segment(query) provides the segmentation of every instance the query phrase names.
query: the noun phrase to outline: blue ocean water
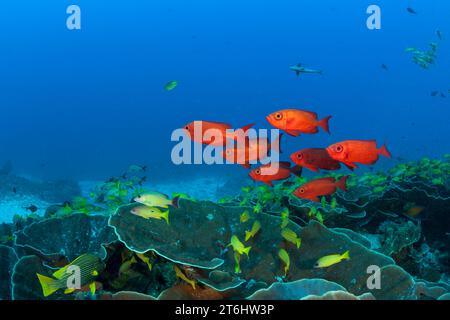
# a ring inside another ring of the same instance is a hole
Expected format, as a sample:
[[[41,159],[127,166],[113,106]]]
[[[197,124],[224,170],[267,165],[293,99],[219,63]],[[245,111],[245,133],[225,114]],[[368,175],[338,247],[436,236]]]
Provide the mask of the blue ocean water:
[[[270,113],[288,107],[316,111],[321,117],[332,115],[330,136],[322,132],[297,138],[286,137],[283,143],[284,156],[304,147],[324,147],[336,141],[351,139],[376,139],[381,143],[386,142],[394,156],[409,159],[440,156],[450,150],[448,119],[450,115],[449,93],[450,3],[444,0],[424,1],[330,1],[283,0],[279,1],[180,1],[88,1],[84,0],[58,1],[4,0],[1,5],[0,22],[0,163],[11,159],[15,172],[46,179],[67,177],[79,180],[103,179],[121,172],[131,164],[147,164],[152,179],[187,179],[191,176],[227,174],[246,175],[246,170],[235,166],[173,166],[170,155],[174,143],[170,141],[172,131],[194,120],[226,121],[236,127],[255,122],[258,128],[270,128],[264,117]],[[414,47],[425,50],[431,41],[439,43],[437,62],[426,71],[413,63],[405,48]],[[371,4],[380,5],[382,12],[382,30],[368,30],[366,9]],[[80,5],[82,15],[82,30],[68,30],[66,8],[72,4]],[[288,67],[300,62],[310,67],[323,70],[324,74],[297,77]],[[164,91],[164,84],[176,79],[180,85],[171,92]],[[393,166],[394,161],[383,159],[376,165],[381,168]],[[449,98],[433,97],[429,94],[435,90],[445,92]],[[436,29],[443,33],[443,41],[437,40]],[[416,10],[417,15],[406,12],[408,5]]]

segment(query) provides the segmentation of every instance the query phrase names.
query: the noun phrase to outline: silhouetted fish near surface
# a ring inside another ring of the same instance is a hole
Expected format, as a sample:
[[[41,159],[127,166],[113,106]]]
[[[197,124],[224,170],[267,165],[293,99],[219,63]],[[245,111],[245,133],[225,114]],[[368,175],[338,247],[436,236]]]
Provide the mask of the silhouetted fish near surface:
[[[443,98],[446,98],[446,95],[445,94],[441,92],[440,96]]]
[[[37,211],[38,209],[39,208],[34,205],[29,205],[31,206],[25,207],[23,208],[33,213]]]
[[[13,193],[17,193],[17,191],[16,187],[13,187],[12,190]]]
[[[436,30],[436,34],[440,41],[441,39],[442,41],[443,37],[442,32],[440,30]]]
[[[409,7],[408,6],[407,11],[412,14],[417,14],[417,13],[413,8]]]
[[[432,91],[431,94],[431,96],[435,97],[436,96],[440,93],[437,91]]]
[[[386,64],[382,64],[381,67],[383,69],[387,71],[389,70]]]

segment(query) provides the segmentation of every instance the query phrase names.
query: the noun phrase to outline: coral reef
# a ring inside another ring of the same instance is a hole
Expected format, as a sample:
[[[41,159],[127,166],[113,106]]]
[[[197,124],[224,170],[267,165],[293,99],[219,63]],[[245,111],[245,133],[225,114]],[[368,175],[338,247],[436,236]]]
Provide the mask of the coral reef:
[[[387,172],[369,172],[359,176],[351,174],[348,181],[348,193],[340,191],[315,203],[292,197],[291,192],[309,179],[295,176],[273,187],[254,185],[242,187],[238,195],[224,198],[216,202],[196,200],[186,194],[173,194],[181,198],[178,208],[169,207],[168,221],[141,217],[131,211],[142,204],[131,202],[135,196],[145,191],[141,184],[143,178],[126,176],[112,179],[95,187],[88,197],[74,196],[68,201],[48,207],[44,218],[33,215],[15,217],[13,222],[0,224],[0,299],[95,299],[107,300],[236,299],[379,300],[402,299],[449,299],[449,273],[448,209],[450,204],[450,155],[441,160],[422,159],[416,162],[400,163]],[[55,293],[45,298],[36,273],[48,276],[86,252],[101,258],[105,266],[96,279],[96,293],[82,290],[73,294]],[[342,255],[348,251],[350,257],[325,266],[317,265],[322,258]],[[380,288],[369,285],[374,272],[379,272]],[[327,175],[338,178],[343,175],[334,173]],[[12,175],[7,167],[3,174]]]
[[[15,246],[33,248],[45,255],[60,254],[64,256],[69,260],[73,260],[78,256],[87,252],[99,255],[104,257],[105,254],[102,245],[116,240],[113,230],[107,226],[107,217],[95,215],[91,216],[80,214],[76,214],[61,218],[55,218],[47,219],[31,224],[15,234]]]
[[[18,259],[18,258],[13,248],[4,245],[0,245],[0,300],[10,300],[12,297],[12,287],[11,282],[12,270],[14,266]]]

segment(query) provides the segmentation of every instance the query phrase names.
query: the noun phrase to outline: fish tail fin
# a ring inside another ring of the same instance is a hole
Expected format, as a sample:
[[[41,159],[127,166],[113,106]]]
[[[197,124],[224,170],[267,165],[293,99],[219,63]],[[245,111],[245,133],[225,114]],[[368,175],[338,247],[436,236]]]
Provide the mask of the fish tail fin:
[[[170,211],[168,210],[164,212],[163,211],[162,218],[168,223],[166,224],[170,225],[169,218],[169,213]]]
[[[246,246],[243,250],[243,251],[247,256],[248,257],[249,256],[249,252],[251,248],[251,246],[247,247]]]
[[[252,123],[250,124],[249,124],[241,128],[241,130],[245,133],[256,124]]]
[[[41,285],[44,297],[48,297],[59,289],[55,284],[56,280],[46,276],[44,276],[38,273],[36,273],[37,276]]]
[[[338,181],[337,180],[336,186],[340,189],[346,192],[347,192],[347,179],[350,177],[347,175],[343,177]]]
[[[250,231],[245,231],[245,241],[248,241],[251,237],[252,235]]]
[[[130,261],[132,264],[137,263],[137,261],[134,255],[133,255]]]
[[[297,240],[296,238],[296,243],[297,249],[299,249],[301,245],[301,240],[299,237]]]
[[[178,209],[179,207],[179,202],[180,196],[176,196],[176,197],[172,199],[172,206]]]
[[[345,260],[349,260],[350,258],[350,256],[349,251],[347,251],[343,254],[342,255],[342,259]]]
[[[295,165],[297,166],[295,166],[290,169],[291,173],[299,177],[301,177],[303,169],[301,166]]]
[[[330,116],[326,117],[318,122],[318,126],[319,126],[329,134],[331,134],[330,132],[329,125],[329,121],[332,117],[333,116]]]
[[[387,148],[386,144],[384,144],[378,151],[378,153],[388,158],[392,158],[392,156],[388,149]]]

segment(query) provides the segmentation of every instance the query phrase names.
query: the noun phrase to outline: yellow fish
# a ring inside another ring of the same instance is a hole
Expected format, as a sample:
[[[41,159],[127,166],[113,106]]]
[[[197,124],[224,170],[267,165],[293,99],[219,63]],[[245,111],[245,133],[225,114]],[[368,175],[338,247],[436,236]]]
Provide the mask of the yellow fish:
[[[130,212],[135,215],[141,217],[145,219],[159,219],[157,220],[164,219],[169,225],[169,210],[163,212],[159,209],[155,207],[139,206],[141,207],[136,207],[131,210]]]
[[[244,223],[248,221],[250,219],[250,215],[248,211],[249,210],[245,210],[240,216],[240,223]]]
[[[136,263],[137,262],[134,256],[132,256],[130,260],[123,262],[119,269],[119,275],[121,275],[129,271],[132,265]]]
[[[278,253],[280,259],[284,262],[285,266],[284,271],[286,276],[289,270],[290,266],[290,259],[289,255],[285,249],[280,249]]]
[[[152,269],[152,264],[150,262],[150,258],[143,254],[139,253],[136,254],[140,260],[144,262],[148,267],[150,272]]]
[[[167,208],[170,206],[174,206],[172,207],[178,208],[179,199],[179,195],[171,200],[167,195],[161,193],[155,192],[151,192],[139,196],[133,199],[137,202],[145,205],[151,207],[156,207]]]
[[[234,251],[242,255],[243,254],[245,253],[248,257],[251,247],[249,246],[250,247],[245,247],[244,245],[235,234],[231,238],[231,243],[227,246],[232,246]]]
[[[289,209],[285,207],[281,213],[281,222],[282,220],[281,227],[282,229],[286,227],[289,223]]]
[[[104,268],[104,266],[100,258],[91,254],[84,254],[77,258],[69,264],[58,270],[51,275],[55,278],[51,278],[38,273],[36,274],[41,285],[44,297],[47,297],[54,293],[60,289],[65,289],[64,293],[67,294],[73,293],[78,288],[67,288],[69,278],[74,275],[74,271],[70,270],[73,267],[78,267],[80,272],[80,287],[85,287],[88,283],[93,295],[95,292],[95,279]]]
[[[186,282],[192,286],[195,291],[196,288],[196,283],[195,279],[191,279],[187,278],[187,277],[175,264],[174,269],[177,277]]]
[[[253,225],[251,230],[249,231],[245,231],[245,241],[249,241],[248,240],[253,237],[257,234],[261,227],[261,225],[259,221],[255,221]]]
[[[301,240],[294,231],[288,228],[284,228],[281,232],[282,237],[286,240],[296,245],[298,249],[299,247],[300,249],[301,241]]]
[[[235,265],[235,273],[239,274],[240,272],[241,274],[240,263],[240,254],[236,252],[234,253]]]
[[[325,256],[319,259],[314,266],[314,268],[324,268],[329,267],[340,262],[344,260],[349,260],[350,258],[349,251],[347,251],[341,255],[337,254]]]

